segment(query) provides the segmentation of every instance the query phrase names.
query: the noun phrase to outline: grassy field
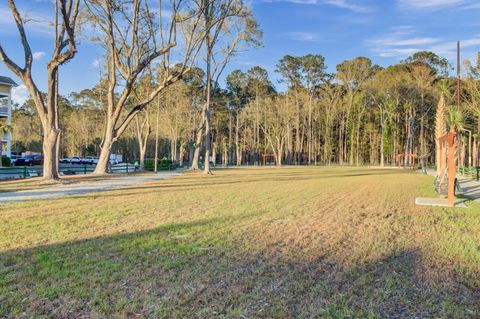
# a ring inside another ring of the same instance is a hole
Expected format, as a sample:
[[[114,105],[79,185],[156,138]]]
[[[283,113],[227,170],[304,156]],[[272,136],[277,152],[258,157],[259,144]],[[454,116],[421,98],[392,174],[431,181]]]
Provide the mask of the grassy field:
[[[0,317],[57,318],[348,318],[480,318],[480,206],[469,202],[470,209],[416,207],[413,202],[416,196],[433,195],[431,177],[403,171],[332,167],[328,168],[237,169],[219,170],[209,177],[190,173],[177,178],[131,189],[58,200],[0,205]]]

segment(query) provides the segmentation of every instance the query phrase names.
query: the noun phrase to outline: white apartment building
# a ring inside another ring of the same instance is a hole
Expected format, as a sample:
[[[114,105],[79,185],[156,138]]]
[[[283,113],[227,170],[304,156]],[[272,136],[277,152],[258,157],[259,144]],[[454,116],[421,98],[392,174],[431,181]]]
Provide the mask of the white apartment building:
[[[0,119],[6,119],[7,125],[10,128],[12,124],[12,107],[11,92],[13,87],[18,85],[11,79],[7,77],[0,76]],[[5,134],[0,133],[1,141],[3,147],[7,147],[3,149],[3,154],[10,158],[11,154],[11,147],[12,139],[11,128]]]

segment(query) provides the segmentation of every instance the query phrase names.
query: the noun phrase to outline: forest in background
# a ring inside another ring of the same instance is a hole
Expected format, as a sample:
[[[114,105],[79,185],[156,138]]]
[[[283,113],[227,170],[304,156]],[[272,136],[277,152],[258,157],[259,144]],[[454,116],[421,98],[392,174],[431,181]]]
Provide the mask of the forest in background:
[[[398,64],[383,68],[376,65],[368,58],[360,57],[337,64],[335,74],[329,74],[322,55],[284,56],[277,64],[276,70],[287,90],[280,93],[264,68],[255,66],[246,71],[236,70],[227,75],[224,87],[216,84],[211,101],[211,160],[218,165],[249,165],[262,164],[262,154],[271,154],[283,164],[394,165],[398,153],[416,153],[422,166],[435,163],[435,114],[441,95],[445,104],[447,127],[455,126],[461,132],[458,155],[460,164],[470,165],[478,163],[478,135],[480,131],[480,70],[478,62],[465,61],[462,80],[461,109],[455,108],[455,78],[449,76],[452,68],[448,61],[431,52],[418,52]],[[179,163],[192,162],[196,145],[196,136],[204,106],[205,71],[196,67],[187,76],[165,89],[138,114],[115,145],[113,152],[122,154],[130,161],[154,157],[157,148],[159,157],[167,157]],[[103,81],[94,87],[59,98],[62,133],[61,152],[63,156],[98,156],[104,132],[107,82]],[[32,99],[15,108],[13,129],[14,151],[42,151],[42,130]],[[156,85],[158,75],[151,73],[143,75],[135,86],[128,105],[123,112],[127,113],[139,101],[145,98]],[[201,153],[206,152],[203,144]]]
[[[0,44],[0,59],[24,84],[33,99],[15,108],[13,126],[14,151],[36,151],[44,154],[43,176],[47,181],[59,178],[58,159],[68,156],[99,156],[94,174],[107,174],[110,153],[122,154],[127,161],[138,161],[142,170],[146,158],[168,158],[181,164],[189,162],[192,170],[202,169],[210,175],[210,163],[221,165],[259,165],[267,154],[277,164],[314,165],[321,164],[360,165],[393,165],[398,154],[415,154],[422,168],[435,162],[436,139],[443,128],[457,132],[456,162],[461,166],[478,164],[478,148],[480,129],[480,61],[465,61],[459,94],[455,97],[457,79],[452,76],[453,68],[447,59],[426,51],[417,52],[395,65],[380,67],[367,57],[358,57],[341,62],[331,74],[323,56],[317,53],[300,56],[286,55],[277,62],[275,71],[281,85],[272,82],[267,71],[260,66],[223,74],[238,53],[261,46],[263,33],[249,5],[241,0],[176,0],[152,2],[140,0],[127,1],[57,0],[53,2],[53,54],[47,66],[47,92],[41,92],[32,76],[33,57],[25,27],[29,20],[22,17],[13,0],[8,0],[11,13],[15,21],[25,56],[23,65],[13,61]],[[98,85],[64,96],[59,95],[60,70],[62,66],[74,58],[78,50],[77,43],[79,37],[86,37],[104,51],[100,64],[101,73]],[[88,33],[82,29],[83,24],[89,26]]]

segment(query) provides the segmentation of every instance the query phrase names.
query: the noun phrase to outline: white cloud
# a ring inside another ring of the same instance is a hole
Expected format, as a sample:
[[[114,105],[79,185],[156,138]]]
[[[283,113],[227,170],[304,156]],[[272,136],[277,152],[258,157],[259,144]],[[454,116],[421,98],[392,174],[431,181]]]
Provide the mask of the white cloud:
[[[429,8],[435,8],[449,6],[453,6],[461,4],[465,2],[465,0],[398,0],[398,4],[403,7],[416,9]]]
[[[27,99],[28,100],[30,97],[30,95],[26,86],[22,84],[16,87],[12,88],[12,93],[11,98],[12,96],[12,101],[14,104],[23,105]]]
[[[38,60],[42,59],[45,55],[46,53],[42,51],[37,51],[39,52],[34,52],[32,55],[32,56],[34,60]]]
[[[432,10],[448,8],[473,9],[476,8],[480,8],[477,0],[397,0],[397,5],[403,9],[418,10]]]
[[[298,41],[311,42],[315,42],[321,39],[320,35],[316,33],[306,32],[289,32],[291,33],[286,33],[285,36],[291,40]]]
[[[404,59],[416,52],[423,51],[430,51],[453,61],[456,57],[456,41],[454,40],[437,37],[428,37],[418,36],[414,27],[408,26],[400,26],[393,29],[382,37],[371,39],[365,41],[366,46],[376,55],[380,57]],[[469,56],[478,51],[480,44],[480,35],[462,39],[461,38],[462,56]]]
[[[95,68],[100,68],[100,61],[99,59],[95,59],[92,63],[92,66]]]
[[[381,50],[376,54],[380,57],[387,58],[402,58],[410,56],[419,51],[418,49],[414,48],[390,48],[386,50]]]
[[[415,34],[415,28],[411,26],[400,26],[394,28],[388,33],[381,37],[370,39],[365,41],[366,44],[371,50],[375,54],[380,57],[387,57],[404,58],[411,55],[416,52],[424,50],[433,46],[438,45],[444,40],[440,38],[430,37],[420,37]]]
[[[320,3],[328,4],[339,7],[340,8],[346,9],[357,12],[369,12],[374,11],[374,9],[370,7],[365,6],[356,4],[352,2],[345,0],[325,0]]]
[[[430,37],[422,37],[404,38],[393,36],[388,36],[380,39],[369,40],[368,43],[375,46],[379,46],[383,47],[388,46],[421,46],[434,44],[439,42],[441,39]]]
[[[444,41],[446,42],[439,43],[435,45],[428,48],[429,51],[432,51],[442,56],[452,59],[452,60],[456,58],[457,41]],[[480,36],[464,39],[460,41],[461,45],[461,52],[462,56],[466,56],[471,55],[477,52],[480,45]]]
[[[351,0],[261,0],[264,2],[287,2],[299,4],[312,5],[329,5],[344,9],[349,10],[356,12],[366,13],[376,11],[373,7],[368,6],[359,4]]]

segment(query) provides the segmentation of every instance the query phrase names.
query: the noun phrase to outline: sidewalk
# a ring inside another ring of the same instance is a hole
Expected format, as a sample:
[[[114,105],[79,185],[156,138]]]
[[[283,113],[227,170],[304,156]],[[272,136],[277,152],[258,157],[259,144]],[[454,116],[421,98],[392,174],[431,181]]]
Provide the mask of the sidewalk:
[[[466,197],[476,202],[480,203],[480,181],[476,181],[475,179],[462,176],[463,175],[456,175],[461,191],[457,191],[457,195],[465,196]],[[431,169],[427,169],[427,174],[431,176],[435,176],[436,175],[436,171]]]
[[[456,193],[459,195],[461,195],[466,197],[476,202],[480,203],[480,181],[476,181],[475,179],[463,177],[464,176],[457,176],[458,181],[461,189],[462,190]]]
[[[95,193],[119,189],[125,189],[137,185],[160,180],[173,178],[180,175],[180,170],[175,171],[161,172],[155,174],[135,175],[109,178],[100,180],[80,182],[69,184],[61,184],[50,186],[45,188],[12,192],[0,193],[0,204],[4,204],[16,202],[54,199],[62,197],[81,195],[91,193]]]

